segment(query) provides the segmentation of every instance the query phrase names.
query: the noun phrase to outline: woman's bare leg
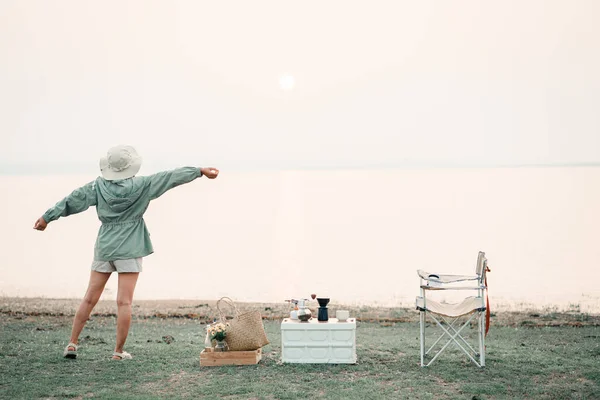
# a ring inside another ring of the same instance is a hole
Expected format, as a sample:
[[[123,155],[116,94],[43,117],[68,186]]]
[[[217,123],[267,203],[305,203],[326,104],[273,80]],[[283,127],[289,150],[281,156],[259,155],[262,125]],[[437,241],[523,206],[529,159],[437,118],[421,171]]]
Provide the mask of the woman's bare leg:
[[[139,273],[119,273],[117,301],[118,309],[116,343],[115,352],[122,353],[123,351],[123,347],[127,338],[131,322],[131,309],[133,296]]]
[[[88,288],[75,316],[73,322],[72,331],[70,341],[72,343],[77,344],[79,336],[85,325],[93,309],[97,303],[104,289],[105,285],[111,274],[109,273],[102,273],[95,271],[91,271]]]

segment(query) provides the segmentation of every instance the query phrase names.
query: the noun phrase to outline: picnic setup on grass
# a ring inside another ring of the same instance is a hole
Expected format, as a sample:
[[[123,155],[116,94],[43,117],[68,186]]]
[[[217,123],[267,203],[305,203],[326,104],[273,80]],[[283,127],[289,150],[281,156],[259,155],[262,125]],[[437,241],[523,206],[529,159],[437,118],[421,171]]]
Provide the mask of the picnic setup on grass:
[[[487,279],[486,274],[489,270],[485,253],[479,251],[474,275],[456,275],[433,273],[418,270],[420,295],[416,299],[416,308],[420,314],[420,367],[430,366],[451,344],[461,351],[478,367],[485,367],[485,338],[489,329],[490,310],[487,295]],[[291,306],[289,317],[283,318],[280,324],[281,334],[281,363],[357,364],[356,341],[357,320],[351,317],[348,310],[337,309],[333,318],[328,315],[330,299],[311,294],[311,299],[317,301],[319,306],[315,316],[309,305],[310,299],[292,299],[286,300]],[[258,310],[240,313],[234,302],[228,297],[223,297],[216,303],[220,319],[207,326],[204,347],[200,355],[200,366],[245,365],[258,364],[262,358],[262,347],[269,343],[264,327],[261,314]],[[454,303],[436,300],[436,294],[451,291],[475,295],[460,297],[460,302]],[[438,330],[427,350],[426,329],[429,324]],[[227,318],[225,308],[233,310],[233,317]],[[476,335],[467,335],[474,330]],[[427,316],[433,323],[429,323]]]

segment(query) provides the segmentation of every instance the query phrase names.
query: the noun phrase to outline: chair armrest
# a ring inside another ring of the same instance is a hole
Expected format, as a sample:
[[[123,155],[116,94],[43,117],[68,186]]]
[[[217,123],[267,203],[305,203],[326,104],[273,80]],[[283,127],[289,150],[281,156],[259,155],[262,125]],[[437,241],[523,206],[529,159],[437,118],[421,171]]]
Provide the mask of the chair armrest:
[[[430,273],[423,270],[418,270],[417,272],[421,279],[428,281],[432,279],[437,281],[441,283],[450,283],[480,279],[480,277],[476,275],[456,275],[444,274]]]
[[[478,286],[472,287],[474,286],[464,287],[437,287],[426,285],[420,285],[421,289],[428,290],[481,290],[486,289],[486,286],[482,285],[483,286]]]

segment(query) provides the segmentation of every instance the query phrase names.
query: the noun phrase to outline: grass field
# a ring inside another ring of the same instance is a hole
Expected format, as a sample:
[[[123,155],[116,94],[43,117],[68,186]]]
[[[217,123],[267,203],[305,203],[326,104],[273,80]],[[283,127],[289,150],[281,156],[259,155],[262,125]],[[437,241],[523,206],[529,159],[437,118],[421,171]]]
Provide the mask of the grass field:
[[[62,359],[62,352],[70,332],[71,316],[42,312],[9,311],[5,303],[0,309],[2,316],[0,323],[0,397],[10,399],[65,398],[124,399],[202,398],[259,399],[374,399],[378,398],[403,399],[470,399],[533,398],[537,399],[600,398],[600,327],[595,316],[573,315],[569,318],[581,323],[552,324],[561,317],[534,313],[525,316],[516,324],[495,324],[488,335],[486,368],[476,368],[464,355],[453,349],[428,368],[419,367],[418,323],[413,322],[415,311],[405,310],[408,322],[359,322],[357,329],[358,365],[315,365],[281,364],[279,323],[275,318],[264,323],[271,343],[264,348],[263,360],[256,366],[201,367],[198,361],[204,338],[203,322],[196,318],[151,316],[140,312],[145,317],[134,320],[126,348],[135,358],[129,361],[113,361],[109,359],[114,345],[115,318],[111,315],[93,316],[83,333],[77,360]],[[548,324],[539,324],[545,317]]]

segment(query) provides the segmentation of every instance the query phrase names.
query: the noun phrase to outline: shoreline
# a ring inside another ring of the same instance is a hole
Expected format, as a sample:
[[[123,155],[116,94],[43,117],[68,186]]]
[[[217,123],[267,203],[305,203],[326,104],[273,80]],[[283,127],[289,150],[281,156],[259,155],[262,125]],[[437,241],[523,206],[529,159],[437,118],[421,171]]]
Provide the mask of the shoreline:
[[[491,306],[491,325],[521,327],[575,326],[600,326],[600,314],[582,312],[576,309],[568,311],[560,311],[556,308],[532,309],[513,311],[496,310]],[[169,318],[197,320],[201,324],[209,323],[220,317],[215,300],[133,300],[133,319]],[[11,297],[0,297],[0,314],[8,317],[19,318],[70,318],[74,316],[81,299],[71,299]],[[346,309],[350,311],[350,315],[360,322],[369,322],[390,325],[405,322],[409,323],[418,322],[419,314],[417,309],[406,307],[359,306],[331,303],[328,307],[332,317],[337,309]],[[288,303],[261,303],[235,302],[240,313],[259,309],[264,320],[276,321],[288,317],[290,308]],[[101,317],[112,318],[116,317],[116,305],[114,300],[100,300],[94,309],[91,317]],[[234,311],[228,308],[222,310],[227,317],[234,315]],[[315,301],[309,307],[315,316],[318,305]]]

